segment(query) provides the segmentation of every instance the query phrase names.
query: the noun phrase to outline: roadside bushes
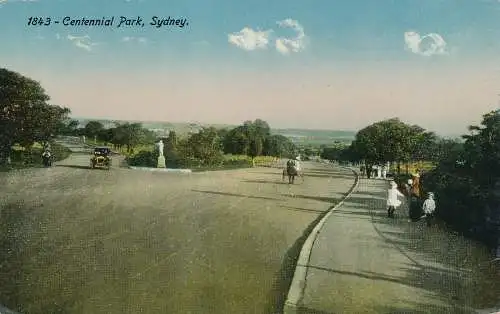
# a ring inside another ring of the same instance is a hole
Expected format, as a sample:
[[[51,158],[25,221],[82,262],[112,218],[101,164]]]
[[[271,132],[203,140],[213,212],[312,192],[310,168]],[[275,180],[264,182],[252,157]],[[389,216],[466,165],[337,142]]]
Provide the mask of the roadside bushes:
[[[426,191],[433,191],[436,196],[437,204],[436,215],[457,231],[482,242],[492,249],[500,248],[500,110],[485,114],[480,126],[470,126],[471,134],[462,136],[466,142],[454,145],[453,149],[449,149],[441,159],[437,167],[423,176],[422,185]]]
[[[274,165],[277,160],[277,158],[269,156],[258,156],[253,159],[249,156],[243,155],[224,155],[210,163],[204,161],[193,157],[185,156],[181,153],[176,151],[165,151],[166,166],[169,168],[214,169],[228,169],[247,168],[255,166],[265,166],[269,167]],[[156,167],[157,165],[158,151],[141,151],[127,156],[126,161],[131,166]]]
[[[471,238],[482,242],[492,249],[496,247],[499,235],[498,233],[499,223],[499,209],[500,199],[494,195],[493,186],[488,187],[479,185],[470,178],[452,173],[444,169],[437,168],[423,176],[422,180],[424,191],[431,191],[435,193],[437,204],[436,215],[456,231]]]
[[[157,153],[151,151],[147,151],[143,150],[144,151],[139,151],[138,153],[127,156],[126,159],[127,164],[131,166],[153,167],[157,167]]]
[[[244,155],[226,155],[223,162],[223,165],[229,168],[239,168],[252,167],[252,158],[248,156]]]
[[[43,147],[39,143],[35,143],[29,150],[22,148],[18,146],[14,146],[10,155],[11,159],[11,166],[15,168],[31,167],[36,166],[42,166],[42,159]],[[72,151],[66,147],[56,143],[50,143],[53,156],[55,161],[59,161],[68,158]]]
[[[278,160],[278,158],[277,157],[269,156],[258,156],[254,158],[254,160],[255,166],[272,167]]]

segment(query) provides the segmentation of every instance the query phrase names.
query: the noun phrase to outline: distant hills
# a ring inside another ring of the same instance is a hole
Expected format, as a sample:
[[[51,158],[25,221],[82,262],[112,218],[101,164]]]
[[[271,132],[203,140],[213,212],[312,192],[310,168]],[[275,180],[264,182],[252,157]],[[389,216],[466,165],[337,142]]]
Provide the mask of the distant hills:
[[[349,143],[354,140],[356,132],[352,131],[330,130],[316,130],[292,128],[287,128],[283,129],[271,129],[272,134],[277,134],[285,136],[298,144],[309,144],[314,145],[331,144],[335,141],[345,143]],[[182,122],[155,122],[114,120],[91,118],[73,118],[80,122],[80,126],[83,127],[88,121],[100,121],[106,128],[113,127],[115,122],[141,123],[143,127],[161,133],[174,130],[177,134],[182,135],[197,131],[203,127],[212,126],[218,128],[233,128],[238,125],[222,124],[210,124]]]

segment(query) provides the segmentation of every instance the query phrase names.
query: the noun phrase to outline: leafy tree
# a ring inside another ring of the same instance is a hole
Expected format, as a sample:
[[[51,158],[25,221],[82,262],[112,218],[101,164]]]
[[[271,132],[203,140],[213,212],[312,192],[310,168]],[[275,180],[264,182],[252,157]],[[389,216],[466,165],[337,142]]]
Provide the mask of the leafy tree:
[[[112,143],[116,145],[117,147],[126,146],[127,153],[131,153],[136,146],[141,143],[154,143],[154,134],[150,131],[143,128],[141,123],[127,123],[118,124],[113,130],[113,136]]]
[[[166,143],[165,148],[170,151],[175,151],[177,147],[178,141],[177,135],[175,131],[170,131],[168,136],[166,140]]]
[[[265,120],[257,119],[254,121],[246,121],[241,125],[231,130],[223,132],[223,148],[225,153],[230,154],[236,154],[247,155],[253,158],[257,156],[264,155],[280,157],[289,157],[296,153],[296,147],[289,139],[281,135],[271,135],[271,130],[269,125]]]
[[[263,141],[262,137],[258,136],[255,137],[250,140],[250,157],[254,158],[258,156],[262,155],[263,149]]]
[[[401,162],[407,162],[417,156],[421,157],[418,153],[422,148],[432,137],[432,133],[426,133],[424,129],[418,126],[411,126],[401,122],[398,118],[394,118],[375,123],[359,131],[356,135],[353,145],[353,151],[358,159],[364,160],[368,170],[375,164],[382,164],[386,162],[397,162],[399,171]]]
[[[232,154],[237,154],[248,155],[250,152],[250,139],[245,127],[243,126],[239,126],[229,131],[223,140],[223,148],[225,153]]]
[[[270,135],[264,140],[263,147],[263,154],[269,156],[273,156],[282,158],[288,158],[294,156],[296,148],[294,144],[286,137],[282,135]]]
[[[11,152],[13,144],[18,143],[28,148],[36,141],[48,141],[57,133],[62,121],[66,119],[70,111],[69,109],[51,105],[48,102],[50,98],[42,87],[39,82],[15,72],[0,67],[0,164],[4,164],[8,162]]]
[[[104,125],[101,122],[97,121],[89,121],[85,126],[83,131],[85,136],[92,138],[96,137],[101,134],[101,133],[104,129]]]
[[[109,128],[107,129],[103,129],[97,136],[100,140],[104,141],[107,146],[108,143],[112,143],[117,144],[114,140],[116,139],[114,137],[115,133],[115,129],[113,128]]]
[[[61,135],[76,136],[80,135],[79,134],[79,122],[80,121],[67,118],[58,125],[58,129],[57,133]]]
[[[204,127],[197,133],[193,134],[188,138],[187,143],[187,155],[199,161],[204,165],[213,166],[221,163],[223,159],[222,145],[220,137],[219,138],[217,130],[213,127]]]
[[[178,144],[179,146],[179,140],[175,131],[170,131],[168,137],[163,141],[165,142],[164,153],[166,161],[168,167],[173,167],[173,168],[181,166],[182,162],[181,161],[181,156],[179,153]]]
[[[342,151],[342,148],[340,147],[324,147],[321,152],[320,155],[321,158],[324,159],[331,161],[337,161],[340,159],[340,155]]]
[[[270,136],[271,134],[271,130],[269,124],[265,121],[260,119],[256,119],[251,125],[253,127],[254,135],[259,138],[264,139]]]
[[[442,155],[442,159],[436,168],[424,176],[423,182],[426,189],[434,191],[438,199],[437,215],[457,230],[481,240],[492,248],[496,248],[499,244],[500,234],[500,191],[500,112],[496,111],[484,115],[480,126],[470,126],[471,134],[463,136],[465,140],[463,144],[456,141],[440,142],[444,147],[452,148]]]

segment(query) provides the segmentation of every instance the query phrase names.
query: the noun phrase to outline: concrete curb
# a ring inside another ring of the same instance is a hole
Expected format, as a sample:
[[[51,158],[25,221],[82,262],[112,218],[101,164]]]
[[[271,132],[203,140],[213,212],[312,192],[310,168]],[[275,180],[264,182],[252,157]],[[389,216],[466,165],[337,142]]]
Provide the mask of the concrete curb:
[[[181,169],[163,168],[158,168],[140,167],[130,166],[127,168],[134,170],[140,170],[154,172],[167,172],[186,173],[192,173],[192,170],[190,169]]]
[[[283,314],[294,314],[298,313],[302,300],[305,288],[306,282],[307,271],[311,253],[313,246],[318,234],[329,217],[335,211],[350,197],[359,184],[359,174],[354,169],[347,167],[340,167],[342,168],[350,170],[355,174],[355,182],[346,195],[340,202],[330,209],[326,215],[320,220],[309,235],[304,243],[300,252],[293,278],[284,307]]]

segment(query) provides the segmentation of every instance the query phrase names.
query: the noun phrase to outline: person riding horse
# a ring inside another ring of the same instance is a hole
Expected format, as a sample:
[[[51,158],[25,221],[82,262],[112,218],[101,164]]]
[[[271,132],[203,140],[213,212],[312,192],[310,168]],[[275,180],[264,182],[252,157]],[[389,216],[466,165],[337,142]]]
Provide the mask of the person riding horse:
[[[289,184],[293,184],[295,180],[295,177],[298,176],[302,177],[302,181],[303,179],[303,175],[301,171],[300,162],[300,156],[298,156],[294,159],[291,159],[287,161],[286,167],[283,171],[283,181],[287,175],[289,179]]]

